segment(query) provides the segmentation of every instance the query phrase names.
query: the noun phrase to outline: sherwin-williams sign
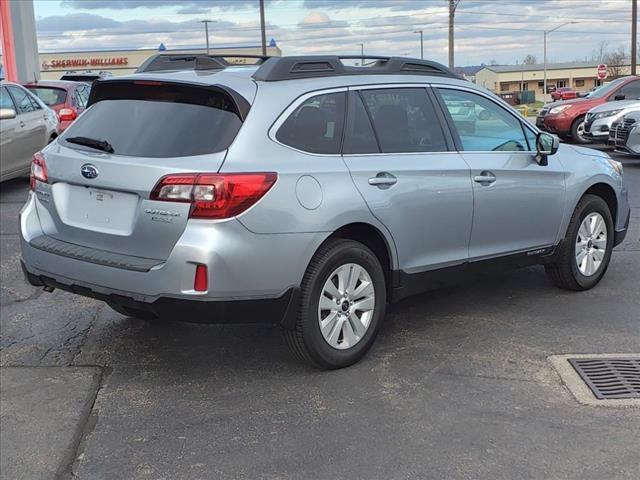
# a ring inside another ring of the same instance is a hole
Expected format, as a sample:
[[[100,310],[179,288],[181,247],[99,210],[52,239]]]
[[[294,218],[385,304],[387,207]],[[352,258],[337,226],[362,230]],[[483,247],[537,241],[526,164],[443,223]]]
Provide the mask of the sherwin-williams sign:
[[[67,59],[54,59],[49,62],[43,62],[42,65],[43,70],[54,68],[75,68],[98,67],[107,67],[128,65],[128,57],[114,57],[108,58],[89,58]]]

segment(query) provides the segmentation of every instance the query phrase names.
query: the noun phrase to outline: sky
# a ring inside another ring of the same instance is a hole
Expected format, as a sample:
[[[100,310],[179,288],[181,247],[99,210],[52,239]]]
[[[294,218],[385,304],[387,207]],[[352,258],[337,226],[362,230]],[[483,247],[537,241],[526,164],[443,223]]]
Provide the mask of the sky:
[[[260,45],[258,0],[34,0],[39,49],[43,52],[56,51],[155,48],[162,42],[169,49],[205,46],[202,19],[210,19],[210,42],[212,47]],[[455,17],[455,40],[456,65],[475,65],[494,61],[500,64],[520,63],[527,54],[533,54],[541,63],[543,54],[543,32],[566,22],[574,22],[548,35],[548,61],[557,62],[589,59],[604,40],[610,50],[623,46],[630,51],[631,0],[460,0]],[[416,30],[423,30],[425,58],[447,63],[448,45],[448,0],[264,0],[268,40],[274,38],[285,55],[310,54],[359,54],[363,42],[365,54],[420,56],[420,40]]]

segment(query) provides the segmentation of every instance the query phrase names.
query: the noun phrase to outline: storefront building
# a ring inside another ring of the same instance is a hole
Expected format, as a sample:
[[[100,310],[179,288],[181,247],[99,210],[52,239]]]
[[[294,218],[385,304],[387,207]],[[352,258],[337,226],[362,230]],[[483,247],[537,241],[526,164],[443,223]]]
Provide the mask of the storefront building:
[[[168,50],[161,52],[156,49],[142,49],[138,50],[121,50],[99,51],[43,53],[39,54],[40,68],[40,78],[43,80],[58,79],[67,72],[100,71],[109,72],[115,76],[134,73],[137,68],[149,57],[158,53],[205,53],[205,49]],[[261,46],[248,46],[246,47],[220,48],[210,48],[210,54],[231,55],[262,55]],[[267,56],[281,56],[282,52],[273,40],[267,48]],[[230,59],[236,63],[245,63],[238,59]]]
[[[502,93],[526,91],[535,91],[536,100],[543,101],[544,72],[543,65],[494,65],[485,67],[476,73],[475,79],[476,83],[497,93]],[[598,79],[598,62],[571,62],[567,63],[547,64],[547,85],[549,89],[565,87],[570,87],[579,92],[586,92],[595,87],[613,80],[611,69],[608,77],[603,80]],[[630,74],[630,66],[622,66],[616,69],[616,77]]]

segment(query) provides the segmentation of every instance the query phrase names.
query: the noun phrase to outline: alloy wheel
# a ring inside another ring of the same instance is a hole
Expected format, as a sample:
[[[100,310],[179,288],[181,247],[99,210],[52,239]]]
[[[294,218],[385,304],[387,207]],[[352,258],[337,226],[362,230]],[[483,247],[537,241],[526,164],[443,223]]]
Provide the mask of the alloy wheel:
[[[585,216],[579,227],[575,245],[575,258],[577,267],[581,274],[588,277],[592,276],[599,271],[605,256],[607,244],[607,228],[605,220],[600,213],[592,212]]]
[[[347,263],[336,268],[329,276],[324,285],[319,299],[318,312],[318,321],[323,338],[331,347],[341,350],[351,348],[365,336],[374,314],[375,304],[375,291],[371,277],[367,270],[360,265],[353,263]]]

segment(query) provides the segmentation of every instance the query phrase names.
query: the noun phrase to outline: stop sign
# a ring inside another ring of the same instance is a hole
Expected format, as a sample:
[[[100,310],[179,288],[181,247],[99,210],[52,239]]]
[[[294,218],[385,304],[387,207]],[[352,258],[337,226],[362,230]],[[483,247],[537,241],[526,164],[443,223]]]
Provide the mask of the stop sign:
[[[607,65],[605,64],[600,64],[599,66],[598,64],[597,71],[598,77],[599,79],[603,79],[606,78],[607,74]]]

